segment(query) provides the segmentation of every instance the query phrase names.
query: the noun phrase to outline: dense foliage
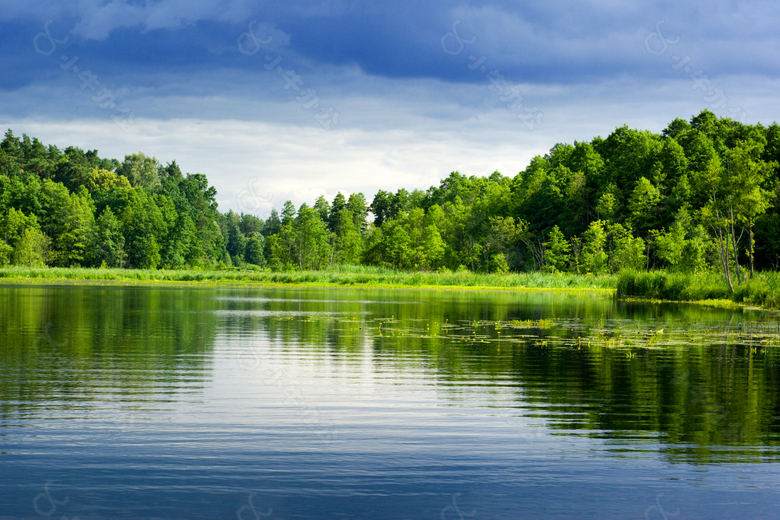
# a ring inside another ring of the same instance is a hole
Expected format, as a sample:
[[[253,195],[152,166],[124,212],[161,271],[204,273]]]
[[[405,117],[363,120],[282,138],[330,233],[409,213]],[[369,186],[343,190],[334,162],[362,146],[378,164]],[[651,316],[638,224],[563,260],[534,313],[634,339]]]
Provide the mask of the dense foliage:
[[[535,270],[601,274],[627,269],[663,269],[680,272],[720,271],[730,286],[751,276],[755,269],[775,269],[780,261],[780,168],[780,126],[745,125],[705,110],[688,121],[676,119],[660,134],[621,127],[605,138],[554,146],[546,156],[538,156],[516,176],[467,177],[455,172],[427,191],[378,191],[370,205],[363,194],[337,195],[331,202],[322,197],[297,209],[289,202],[265,221],[249,214],[218,213],[214,192],[203,175],[183,175],[175,162],[164,166],[140,153],[126,156],[124,162],[100,159],[95,152],[71,148],[61,151],[24,136],[17,139],[9,130],[0,146],[0,265],[109,266],[144,268],[172,268],[251,264],[279,270],[317,270],[340,264],[362,264],[409,270],[468,270],[492,273]]]
[[[45,146],[36,139],[18,138],[9,130],[0,146],[0,266],[10,264],[33,266],[103,266],[146,268],[175,268],[212,265],[223,258],[225,249],[224,229],[228,219],[219,213],[215,199],[216,191],[202,174],[183,175],[175,161],[165,166],[140,153],[126,156],[124,162],[99,158],[96,150],[86,152],[73,146],[62,151],[55,146]]]

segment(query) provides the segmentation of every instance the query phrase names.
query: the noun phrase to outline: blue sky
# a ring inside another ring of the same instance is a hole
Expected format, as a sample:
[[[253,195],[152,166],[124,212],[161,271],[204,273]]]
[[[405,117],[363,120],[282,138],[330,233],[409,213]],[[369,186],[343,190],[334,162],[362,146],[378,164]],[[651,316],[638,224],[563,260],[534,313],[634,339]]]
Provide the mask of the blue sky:
[[[60,146],[75,145],[115,158],[141,150],[164,163],[176,159],[185,171],[205,173],[218,190],[221,209],[245,210],[262,216],[288,199],[310,203],[318,196],[363,191],[370,199],[378,189],[426,188],[455,170],[468,175],[517,174],[535,154],[543,154],[557,143],[605,136],[622,124],[658,132],[676,117],[688,118],[705,108],[749,123],[778,121],[780,3],[736,1],[690,2],[567,1],[563,2],[318,1],[266,2],[251,0],[160,0],[0,1],[0,124]]]

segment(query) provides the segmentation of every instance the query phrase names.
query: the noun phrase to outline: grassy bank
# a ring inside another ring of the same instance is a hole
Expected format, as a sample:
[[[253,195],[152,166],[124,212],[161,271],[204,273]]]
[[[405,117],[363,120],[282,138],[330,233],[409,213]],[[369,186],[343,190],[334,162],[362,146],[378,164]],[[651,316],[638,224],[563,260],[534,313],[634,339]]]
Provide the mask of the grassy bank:
[[[712,272],[689,274],[682,273],[623,271],[617,278],[617,297],[633,297],[649,299],[681,301],[699,301],[728,300],[736,303],[769,308],[780,308],[780,274],[772,272],[755,273],[754,278],[737,285],[735,280],[735,292],[731,293],[722,275]]]
[[[228,270],[152,270],[65,268],[34,268],[12,267],[0,268],[0,281],[15,282],[49,283],[58,281],[141,284],[150,283],[176,283],[206,285],[239,284],[278,286],[409,288],[424,288],[534,290],[557,290],[575,292],[599,292],[607,294],[616,291],[617,297],[656,300],[701,302],[724,301],[769,308],[780,308],[780,274],[771,272],[757,273],[753,279],[735,287],[735,294],[730,292],[721,275],[713,272],[690,274],[655,271],[647,272],[625,271],[617,275],[580,275],[569,273],[550,274],[541,272],[494,274],[463,272],[410,272],[363,266],[338,266],[328,270],[280,272]]]
[[[212,270],[139,270],[117,269],[61,268],[33,268],[11,267],[0,269],[0,280],[37,280],[44,281],[69,280],[123,282],[173,282],[210,284],[231,283],[243,283],[281,286],[288,285],[365,287],[418,288],[472,288],[511,289],[582,290],[608,293],[614,291],[618,276],[595,276],[568,274],[523,273],[491,274],[464,272],[406,272],[374,267],[354,266],[339,266],[332,269],[321,271],[281,272],[226,270],[222,271]]]

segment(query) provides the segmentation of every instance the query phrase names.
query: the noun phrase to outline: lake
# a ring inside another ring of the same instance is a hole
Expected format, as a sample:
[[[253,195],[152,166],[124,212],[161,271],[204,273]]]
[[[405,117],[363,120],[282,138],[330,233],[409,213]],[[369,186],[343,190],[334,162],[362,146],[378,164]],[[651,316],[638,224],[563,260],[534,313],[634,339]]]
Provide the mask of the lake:
[[[0,285],[0,519],[183,518],[295,519],[316,518],[448,519],[687,518],[780,518],[780,321],[777,314],[753,310],[618,301],[596,294],[392,290]]]

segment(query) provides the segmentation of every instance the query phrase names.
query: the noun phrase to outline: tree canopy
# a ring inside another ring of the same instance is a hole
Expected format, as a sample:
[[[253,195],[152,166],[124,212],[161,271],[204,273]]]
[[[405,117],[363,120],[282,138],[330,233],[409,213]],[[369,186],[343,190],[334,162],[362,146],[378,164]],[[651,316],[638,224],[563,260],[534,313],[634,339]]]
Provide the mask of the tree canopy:
[[[8,131],[0,146],[0,265],[107,266],[139,268],[169,268],[255,265],[275,269],[323,269],[336,264],[366,264],[413,270],[469,269],[479,271],[535,270],[604,273],[622,269],[721,270],[728,281],[742,281],[758,269],[776,269],[780,261],[780,184],[778,180],[780,153],[780,126],[745,125],[706,110],[687,121],[677,118],[659,134],[621,126],[605,138],[553,146],[546,155],[534,157],[524,170],[511,177],[495,172],[486,177],[466,176],[455,171],[429,190],[378,191],[370,203],[362,193],[337,194],[330,200],[323,196],[296,209],[289,201],[264,220],[254,215],[218,212],[216,191],[202,174],[183,174],[175,161],[164,165],[140,152],[127,155],[123,161],[99,158],[97,150],[61,149]]]

